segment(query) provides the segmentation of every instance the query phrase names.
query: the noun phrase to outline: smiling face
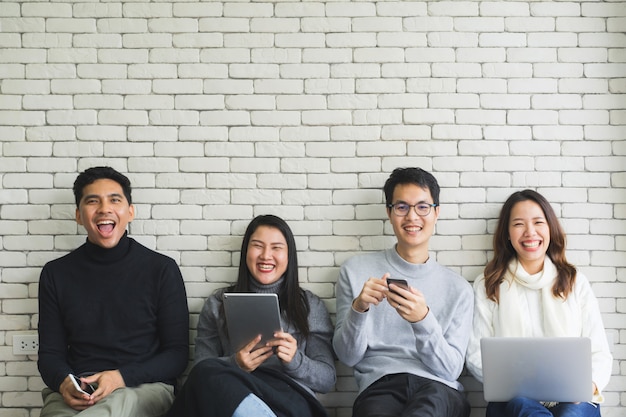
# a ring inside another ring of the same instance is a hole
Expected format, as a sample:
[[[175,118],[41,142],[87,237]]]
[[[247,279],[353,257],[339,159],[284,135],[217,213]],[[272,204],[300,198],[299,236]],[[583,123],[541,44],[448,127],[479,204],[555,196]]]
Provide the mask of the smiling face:
[[[288,262],[288,246],[285,238],[278,228],[262,225],[257,228],[251,236],[248,244],[246,256],[246,264],[252,276],[261,284],[270,284],[279,280],[284,274],[287,268]]]
[[[134,206],[127,201],[120,183],[110,179],[99,179],[85,186],[82,191],[82,196],[76,211],[76,221],[86,229],[88,241],[104,248],[112,248],[116,246],[124,234],[128,225],[134,218]]]
[[[423,217],[418,215],[412,206],[406,216],[397,216],[392,209],[387,209],[388,216],[398,241],[396,248],[399,255],[408,262],[415,263],[423,263],[427,261],[428,257],[428,246],[429,240],[434,231],[434,227],[438,218],[439,212],[439,207],[432,208],[429,214]],[[409,184],[397,184],[393,192],[392,204],[401,203],[405,203],[411,205],[422,203],[433,204],[433,199],[428,188],[423,188],[417,185],[409,183]]]
[[[550,230],[543,211],[537,203],[531,200],[526,200],[517,203],[513,206],[508,227],[509,238],[514,249],[516,251],[518,260],[524,268],[530,274],[537,273],[543,269],[543,264],[550,242]]]

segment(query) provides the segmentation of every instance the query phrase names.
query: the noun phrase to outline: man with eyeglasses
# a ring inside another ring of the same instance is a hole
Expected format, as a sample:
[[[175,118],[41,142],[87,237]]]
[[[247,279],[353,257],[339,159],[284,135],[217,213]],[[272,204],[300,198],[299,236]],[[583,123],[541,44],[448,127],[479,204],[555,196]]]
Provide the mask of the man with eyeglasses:
[[[384,184],[387,214],[397,240],[395,246],[382,252],[356,255],[342,265],[337,286],[337,319],[333,345],[338,358],[347,365],[353,367],[359,390],[353,409],[353,417],[416,416],[467,417],[470,413],[470,406],[457,379],[462,372],[472,324],[473,296],[470,284],[461,276],[449,269],[440,265],[429,254],[429,242],[439,215],[439,185],[433,175],[419,168],[396,168]],[[391,279],[401,279],[407,281],[407,287],[390,283]]]

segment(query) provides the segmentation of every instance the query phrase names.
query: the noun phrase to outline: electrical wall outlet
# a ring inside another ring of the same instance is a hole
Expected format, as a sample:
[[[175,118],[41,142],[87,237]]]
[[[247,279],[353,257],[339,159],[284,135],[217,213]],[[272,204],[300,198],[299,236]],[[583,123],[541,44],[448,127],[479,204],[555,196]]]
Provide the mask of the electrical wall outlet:
[[[39,344],[38,334],[21,334],[13,336],[13,355],[25,355],[38,354]]]

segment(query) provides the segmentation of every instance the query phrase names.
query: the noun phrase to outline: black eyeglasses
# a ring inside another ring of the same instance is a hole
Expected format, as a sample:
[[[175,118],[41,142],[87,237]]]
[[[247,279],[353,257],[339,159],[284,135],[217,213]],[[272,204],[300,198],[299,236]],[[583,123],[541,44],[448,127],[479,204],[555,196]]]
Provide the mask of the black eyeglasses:
[[[415,208],[414,209],[417,215],[424,217],[430,214],[432,208],[438,206],[438,204],[431,204],[422,202],[414,205],[408,205],[410,204],[400,202],[400,203],[391,204],[387,204],[387,208],[392,209],[395,215],[404,217],[408,214],[411,208]]]

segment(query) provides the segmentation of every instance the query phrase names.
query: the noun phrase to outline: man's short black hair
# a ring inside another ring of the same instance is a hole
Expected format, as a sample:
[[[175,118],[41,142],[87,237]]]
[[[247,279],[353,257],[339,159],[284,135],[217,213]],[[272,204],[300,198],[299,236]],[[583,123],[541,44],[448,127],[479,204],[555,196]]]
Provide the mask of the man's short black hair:
[[[427,171],[417,167],[409,167],[405,168],[395,168],[387,180],[383,188],[387,205],[392,204],[393,195],[395,188],[398,184],[414,184],[424,189],[428,189],[433,199],[434,204],[439,205],[439,201],[440,187],[435,177]]]
[[[85,187],[100,179],[109,179],[119,183],[129,204],[132,204],[131,191],[131,184],[129,179],[124,175],[112,168],[107,166],[103,166],[99,167],[95,167],[89,168],[79,174],[74,183],[73,187],[73,191],[75,198],[76,205],[78,208],[83,195],[83,191]]]

